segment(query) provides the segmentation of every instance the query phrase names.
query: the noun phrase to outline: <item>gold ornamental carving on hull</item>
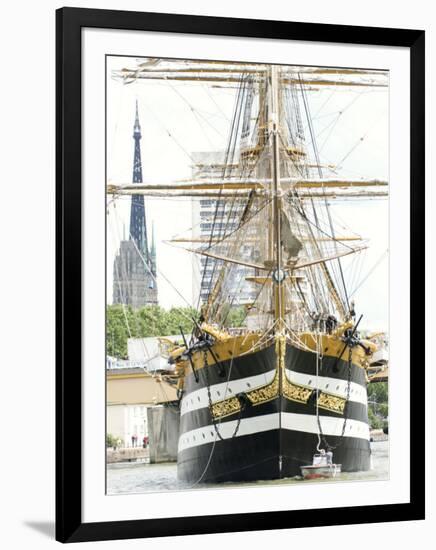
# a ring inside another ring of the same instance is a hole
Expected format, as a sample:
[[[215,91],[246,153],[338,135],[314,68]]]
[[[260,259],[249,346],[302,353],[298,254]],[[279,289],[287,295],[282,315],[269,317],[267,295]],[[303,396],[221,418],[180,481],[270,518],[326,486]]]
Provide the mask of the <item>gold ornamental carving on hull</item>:
[[[211,413],[214,419],[217,419],[229,416],[241,412],[241,404],[238,398],[232,397],[227,399],[214,403],[210,406]]]
[[[282,373],[282,395],[286,398],[293,401],[306,404],[313,392],[314,389],[291,382],[286,375],[285,354],[286,356],[286,338],[283,336],[279,336],[276,341],[276,351],[278,359],[278,369],[280,369]]]
[[[276,371],[273,381],[271,383],[257,389],[252,390],[246,393],[246,395],[252,405],[258,405],[272,400],[279,396],[279,380],[278,371]]]
[[[273,400],[279,396],[279,378],[277,372],[272,382],[260,388],[250,391],[245,394],[251,405],[256,406],[267,402]],[[283,382],[282,394],[286,399],[303,404],[306,404],[315,390],[290,382],[285,375]],[[215,403],[210,407],[213,418],[218,419],[242,412],[241,411],[241,401],[236,397],[232,397]],[[322,392],[318,396],[318,406],[323,409],[340,414],[344,414],[346,399]]]
[[[246,398],[249,400],[250,404],[254,406],[262,404],[275,399],[279,393],[279,385],[278,372],[276,371],[274,378],[270,383],[245,393]],[[236,397],[232,397],[230,398],[213,403],[210,407],[211,413],[214,419],[220,419],[235,414],[240,413],[242,406],[240,400]]]
[[[344,414],[345,407],[346,403],[346,399],[336,396],[327,393],[321,392],[318,398],[318,407],[340,414]]]
[[[256,406],[273,400],[279,396],[279,375],[277,370],[273,381],[266,385],[245,393],[245,394],[251,405]],[[313,391],[313,389],[298,385],[291,382],[285,377],[283,382],[282,391],[283,396],[290,400],[305,404],[307,403]],[[223,418],[241,412],[241,403],[237,397],[232,397],[221,401],[213,403],[210,408],[214,419]]]
[[[290,400],[306,404],[313,393],[313,389],[303,386],[292,383],[288,379],[285,374],[284,378],[282,392],[285,397]]]
[[[283,336],[279,336],[276,341],[277,366],[273,380],[269,383],[258,388],[253,389],[243,394],[250,404],[254,406],[262,404],[275,399],[281,394],[287,399],[298,403],[307,404],[315,389],[313,388],[291,382],[286,375],[285,360],[286,344],[286,340]],[[214,403],[209,407],[214,420],[241,413],[242,409],[242,401],[236,396],[231,397]],[[344,414],[346,399],[330,394],[324,392],[320,392],[317,401],[319,407],[339,414]],[[282,378],[280,389],[280,374]]]

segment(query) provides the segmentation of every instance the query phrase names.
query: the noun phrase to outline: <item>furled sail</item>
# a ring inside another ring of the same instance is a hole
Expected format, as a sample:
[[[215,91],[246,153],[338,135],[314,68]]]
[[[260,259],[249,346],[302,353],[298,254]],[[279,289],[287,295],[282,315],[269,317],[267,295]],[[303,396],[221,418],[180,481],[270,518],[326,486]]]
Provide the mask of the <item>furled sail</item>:
[[[303,246],[301,241],[296,237],[292,231],[291,227],[290,222],[285,212],[282,209],[281,214],[281,230],[282,244],[284,252],[288,254],[288,260],[295,259],[297,258]]]

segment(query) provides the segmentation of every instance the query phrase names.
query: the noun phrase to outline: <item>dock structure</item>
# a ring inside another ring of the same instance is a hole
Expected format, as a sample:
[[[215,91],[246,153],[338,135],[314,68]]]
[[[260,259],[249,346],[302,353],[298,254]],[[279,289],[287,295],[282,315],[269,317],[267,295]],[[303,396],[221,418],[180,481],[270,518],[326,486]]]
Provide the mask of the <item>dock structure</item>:
[[[176,406],[177,396],[175,387],[163,380],[159,374],[151,374],[143,368],[137,366],[126,368],[113,368],[107,369],[106,381],[107,387],[107,432],[116,440],[120,440],[119,447],[138,453],[142,451],[144,437],[148,438],[148,442],[150,449],[157,445],[157,436],[155,415],[149,416],[149,408],[165,409],[166,404],[172,403],[172,407]],[[169,437],[166,433],[167,423],[160,422],[160,438],[164,441],[168,441]],[[162,444],[160,444],[159,450],[151,450],[150,453],[156,456],[163,453]],[[125,454],[126,461],[139,458]],[[150,427],[150,418],[154,419]]]

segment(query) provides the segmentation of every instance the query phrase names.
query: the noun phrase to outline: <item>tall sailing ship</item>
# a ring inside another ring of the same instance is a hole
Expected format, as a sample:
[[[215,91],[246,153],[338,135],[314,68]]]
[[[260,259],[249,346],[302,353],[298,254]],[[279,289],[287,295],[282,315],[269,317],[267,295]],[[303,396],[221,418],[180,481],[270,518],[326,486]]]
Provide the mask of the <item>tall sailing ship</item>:
[[[114,195],[132,194],[186,196],[211,199],[215,208],[208,237],[192,235],[169,242],[203,258],[203,279],[208,281],[207,299],[199,305],[192,332],[178,341],[162,340],[179,391],[180,431],[178,447],[178,478],[188,483],[261,480],[299,476],[301,467],[311,463],[315,452],[332,450],[335,462],[342,464],[342,471],[369,470],[370,452],[367,400],[368,371],[378,344],[359,333],[360,317],[348,293],[342,258],[360,253],[368,244],[357,236],[337,234],[329,203],[337,197],[386,196],[386,180],[343,179],[336,175],[333,167],[320,164],[306,91],[323,86],[386,86],[387,74],[380,71],[192,61],[148,60],[132,69],[120,70],[115,76],[126,82],[143,79],[184,80],[237,88],[228,144],[221,163],[211,172],[169,185],[109,185],[108,192]],[[237,327],[229,326],[228,318],[236,304],[245,312]],[[242,304],[239,297],[248,284],[253,299]]]

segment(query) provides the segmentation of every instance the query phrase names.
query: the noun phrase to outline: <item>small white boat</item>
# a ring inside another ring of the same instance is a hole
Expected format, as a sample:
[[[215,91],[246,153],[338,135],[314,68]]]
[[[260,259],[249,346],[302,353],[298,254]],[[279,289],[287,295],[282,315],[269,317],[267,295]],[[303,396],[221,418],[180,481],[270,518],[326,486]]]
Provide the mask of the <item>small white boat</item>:
[[[332,451],[326,452],[322,449],[320,453],[313,456],[313,465],[301,466],[301,472],[304,479],[332,478],[336,477],[336,475],[341,473],[341,464],[337,464],[333,463],[333,455]]]

